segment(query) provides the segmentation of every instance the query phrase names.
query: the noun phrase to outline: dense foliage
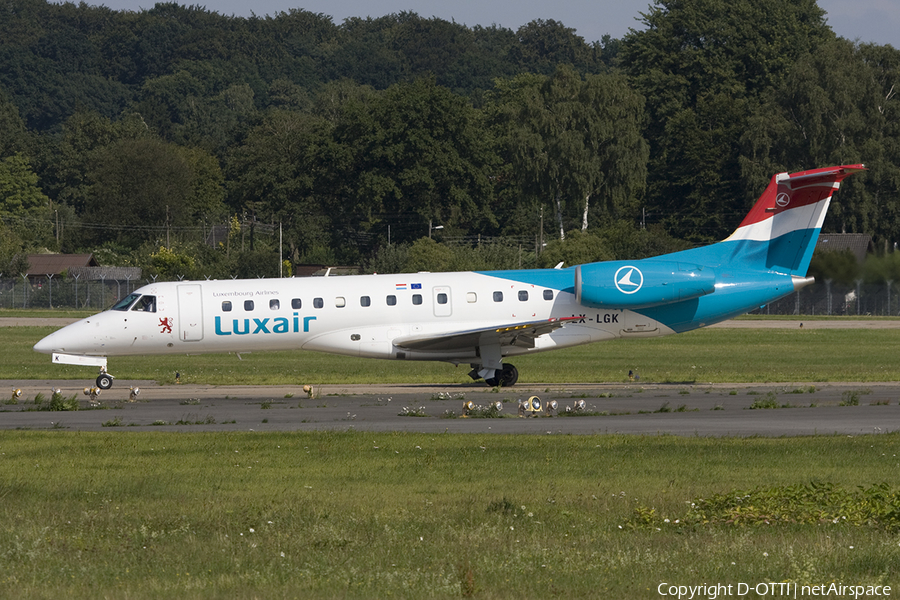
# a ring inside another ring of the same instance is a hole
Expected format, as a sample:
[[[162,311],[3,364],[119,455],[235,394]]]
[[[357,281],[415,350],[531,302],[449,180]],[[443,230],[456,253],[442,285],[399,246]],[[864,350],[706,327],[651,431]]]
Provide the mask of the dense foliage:
[[[534,21],[518,29],[471,26],[406,13],[334,23],[330,17],[298,9],[265,17],[239,18],[167,2],[136,12],[40,0],[0,0],[0,272],[9,274],[23,267],[14,257],[25,250],[98,251],[106,262],[141,265],[164,275],[168,264],[190,265],[190,276],[273,275],[278,273],[278,230],[290,263],[360,263],[374,270],[536,266],[557,259],[637,257],[722,238],[738,223],[774,172],[864,161],[872,170],[846,182],[825,229],[873,234],[880,249],[900,240],[900,50],[836,38],[814,0],[657,0],[643,12],[643,28],[618,39],[587,42],[559,21]],[[435,251],[422,238],[440,241]]]

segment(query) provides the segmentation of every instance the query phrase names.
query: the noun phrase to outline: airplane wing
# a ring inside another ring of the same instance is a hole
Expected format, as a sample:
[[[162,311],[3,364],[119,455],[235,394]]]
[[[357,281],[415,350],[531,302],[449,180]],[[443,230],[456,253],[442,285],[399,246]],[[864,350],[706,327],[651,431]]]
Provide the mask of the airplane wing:
[[[512,324],[438,334],[395,338],[392,343],[398,348],[421,351],[445,351],[462,350],[482,346],[497,344],[501,346],[516,346],[524,348],[534,348],[536,338],[560,328],[570,321],[580,319],[580,317],[566,317],[562,318]]]

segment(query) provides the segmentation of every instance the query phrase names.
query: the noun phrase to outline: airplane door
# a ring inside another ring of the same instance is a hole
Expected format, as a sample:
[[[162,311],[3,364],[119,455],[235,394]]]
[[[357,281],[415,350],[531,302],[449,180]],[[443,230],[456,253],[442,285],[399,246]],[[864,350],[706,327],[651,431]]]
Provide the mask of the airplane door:
[[[177,286],[178,294],[178,313],[179,317],[178,324],[179,338],[183,341],[199,341],[203,339],[203,317],[201,291],[201,284],[182,284]]]
[[[435,286],[433,289],[433,297],[434,315],[438,317],[444,317],[451,316],[452,313],[451,292],[450,288],[446,286]]]

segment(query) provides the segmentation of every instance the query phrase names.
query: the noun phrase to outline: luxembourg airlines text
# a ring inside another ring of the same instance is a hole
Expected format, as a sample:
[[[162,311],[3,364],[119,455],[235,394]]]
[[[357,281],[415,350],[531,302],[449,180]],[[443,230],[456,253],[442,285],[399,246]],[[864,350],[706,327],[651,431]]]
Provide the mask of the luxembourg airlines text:
[[[231,330],[222,330],[222,316],[215,316],[215,333],[220,336],[256,334],[267,334],[300,333],[300,318],[298,313],[293,313],[293,318],[280,317],[274,318],[232,319]],[[316,316],[302,318],[302,331],[305,333],[309,332],[310,322],[316,320]]]

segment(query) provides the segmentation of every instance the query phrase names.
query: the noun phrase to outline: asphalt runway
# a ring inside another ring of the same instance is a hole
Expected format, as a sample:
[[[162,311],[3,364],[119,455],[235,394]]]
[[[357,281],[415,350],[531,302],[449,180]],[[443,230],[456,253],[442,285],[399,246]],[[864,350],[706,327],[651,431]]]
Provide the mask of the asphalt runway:
[[[299,386],[257,386],[159,385],[151,381],[118,380],[112,389],[102,392],[95,408],[81,391],[93,381],[0,381],[0,413],[0,429],[60,429],[76,431],[283,431],[335,430],[483,433],[695,435],[700,436],[785,436],[827,434],[858,435],[900,431],[900,382],[880,383],[738,384],[691,385],[633,384],[521,384],[495,394],[481,383],[461,385],[321,386],[310,399]],[[900,328],[900,320],[851,320],[769,321],[741,320],[723,322],[712,327],[766,328]],[[60,388],[65,397],[78,396],[81,410],[68,412],[37,411],[32,400],[39,392],[49,399],[52,388]],[[518,417],[518,401],[537,395],[545,405],[553,399],[559,404],[559,413]],[[461,418],[464,400],[485,407],[498,400],[502,402],[501,418]],[[2,318],[0,326],[64,325],[74,319]],[[750,409],[753,404],[772,398],[780,408]],[[12,389],[22,389],[22,399],[16,404],[5,404]],[[142,388],[136,402],[128,402],[131,385]],[[564,412],[580,399],[586,404],[583,411]],[[855,397],[859,405],[840,406]],[[400,413],[415,413],[427,416],[404,416]],[[444,418],[449,410],[455,418]]]
[[[158,385],[151,381],[118,380],[112,389],[102,392],[95,408],[81,392],[88,381],[12,381],[0,381],[0,390],[22,389],[18,404],[0,404],[0,429],[92,431],[289,431],[336,430],[478,433],[579,434],[622,434],[704,436],[761,436],[772,437],[823,434],[860,435],[900,431],[900,383],[659,385],[636,382],[631,384],[521,385],[495,393],[482,385],[321,386],[310,399],[299,386],[252,386]],[[61,412],[35,410],[33,399],[38,392],[49,398],[53,387],[59,387],[66,398],[77,393],[81,410]],[[518,400],[537,395],[545,406],[553,399],[559,404],[559,414],[537,413],[533,416],[517,417]],[[499,418],[461,418],[464,401],[485,407],[496,401],[504,403]],[[129,388],[137,385],[142,391],[135,402],[128,402]],[[751,409],[752,404],[775,401],[779,408]],[[579,400],[584,400],[584,410],[564,413]],[[840,406],[856,398],[858,405]],[[418,413],[426,416],[406,416],[401,413]],[[6,390],[1,400],[10,401]],[[456,415],[446,419],[447,410]]]

